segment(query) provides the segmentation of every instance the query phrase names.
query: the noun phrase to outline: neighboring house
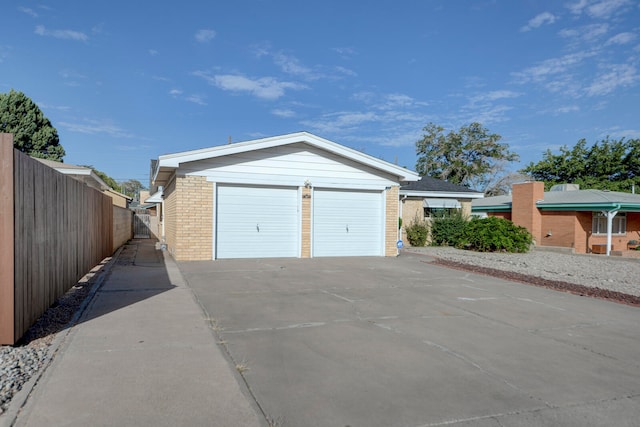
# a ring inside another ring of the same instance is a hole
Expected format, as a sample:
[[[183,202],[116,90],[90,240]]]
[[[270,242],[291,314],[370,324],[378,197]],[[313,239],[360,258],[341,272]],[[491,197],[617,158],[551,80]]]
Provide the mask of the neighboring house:
[[[59,172],[84,183],[90,187],[102,192],[112,198],[113,205],[125,208],[127,208],[132,199],[132,198],[116,191],[111,188],[90,168],[45,159],[35,158],[34,159],[54,169]]]
[[[349,256],[397,256],[397,249],[400,183],[420,179],[416,173],[306,132],[285,135],[160,156],[152,162],[152,184],[158,191],[145,202],[156,197],[161,199],[163,240],[171,254],[178,260],[201,260],[235,258]]]
[[[470,216],[472,200],[484,197],[482,192],[477,192],[466,187],[431,177],[423,176],[420,180],[402,185],[399,192],[401,203],[401,215],[403,227],[403,240],[407,242],[405,228],[416,221],[428,220],[434,215],[445,212],[459,211],[466,216]]]
[[[573,248],[575,253],[609,253],[613,250],[621,251],[626,249],[630,240],[640,240],[640,195],[602,190],[579,190],[577,185],[556,186],[549,192],[544,192],[544,182],[528,182],[512,185],[512,195],[491,197],[472,201],[472,213],[503,217],[526,228],[531,232],[537,245]]]

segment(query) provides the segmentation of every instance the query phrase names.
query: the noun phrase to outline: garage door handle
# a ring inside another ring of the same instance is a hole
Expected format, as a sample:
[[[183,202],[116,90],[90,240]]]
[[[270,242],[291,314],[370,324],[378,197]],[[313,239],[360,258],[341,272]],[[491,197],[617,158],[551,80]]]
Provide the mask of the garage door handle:
[[[260,232],[260,228],[258,223],[256,226],[257,233],[258,232]]]
[[[347,223],[346,227],[346,231],[348,234],[349,230],[349,227]]]

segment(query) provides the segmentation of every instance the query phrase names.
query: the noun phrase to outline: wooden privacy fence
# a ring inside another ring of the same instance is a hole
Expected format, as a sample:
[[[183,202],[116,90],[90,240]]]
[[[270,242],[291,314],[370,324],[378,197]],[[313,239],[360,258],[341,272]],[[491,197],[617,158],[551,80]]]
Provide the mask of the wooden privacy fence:
[[[0,133],[0,344],[14,344],[39,317],[60,297],[91,269],[114,252],[114,211],[111,198],[88,186],[56,171],[14,149],[12,135]]]

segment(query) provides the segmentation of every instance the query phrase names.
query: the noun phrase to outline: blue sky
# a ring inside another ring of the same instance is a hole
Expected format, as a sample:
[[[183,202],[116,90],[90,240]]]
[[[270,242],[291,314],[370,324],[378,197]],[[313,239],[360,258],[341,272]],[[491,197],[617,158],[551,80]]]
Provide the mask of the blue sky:
[[[636,0],[584,0],[550,1],[519,0],[469,1],[431,0],[316,1],[260,0],[159,2],[47,0],[17,2],[3,8],[3,23],[0,27],[0,92],[19,89],[36,102],[58,130],[67,163],[92,165],[118,180],[136,179],[148,183],[149,160],[163,154],[225,144],[230,136],[234,142],[304,130],[412,169],[416,163],[415,144],[429,121],[453,130],[477,120],[502,138],[522,159],[513,169],[541,160],[544,150],[574,145],[581,137],[593,142],[606,136],[640,138],[640,3]]]

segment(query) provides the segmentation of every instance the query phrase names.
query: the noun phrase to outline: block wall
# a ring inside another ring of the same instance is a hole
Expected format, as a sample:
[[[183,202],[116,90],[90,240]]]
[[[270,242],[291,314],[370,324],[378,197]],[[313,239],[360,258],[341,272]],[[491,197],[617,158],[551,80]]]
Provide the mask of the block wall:
[[[398,256],[397,241],[399,238],[398,222],[399,218],[399,186],[393,186],[388,190],[386,192],[386,209],[385,238],[385,256]]]

